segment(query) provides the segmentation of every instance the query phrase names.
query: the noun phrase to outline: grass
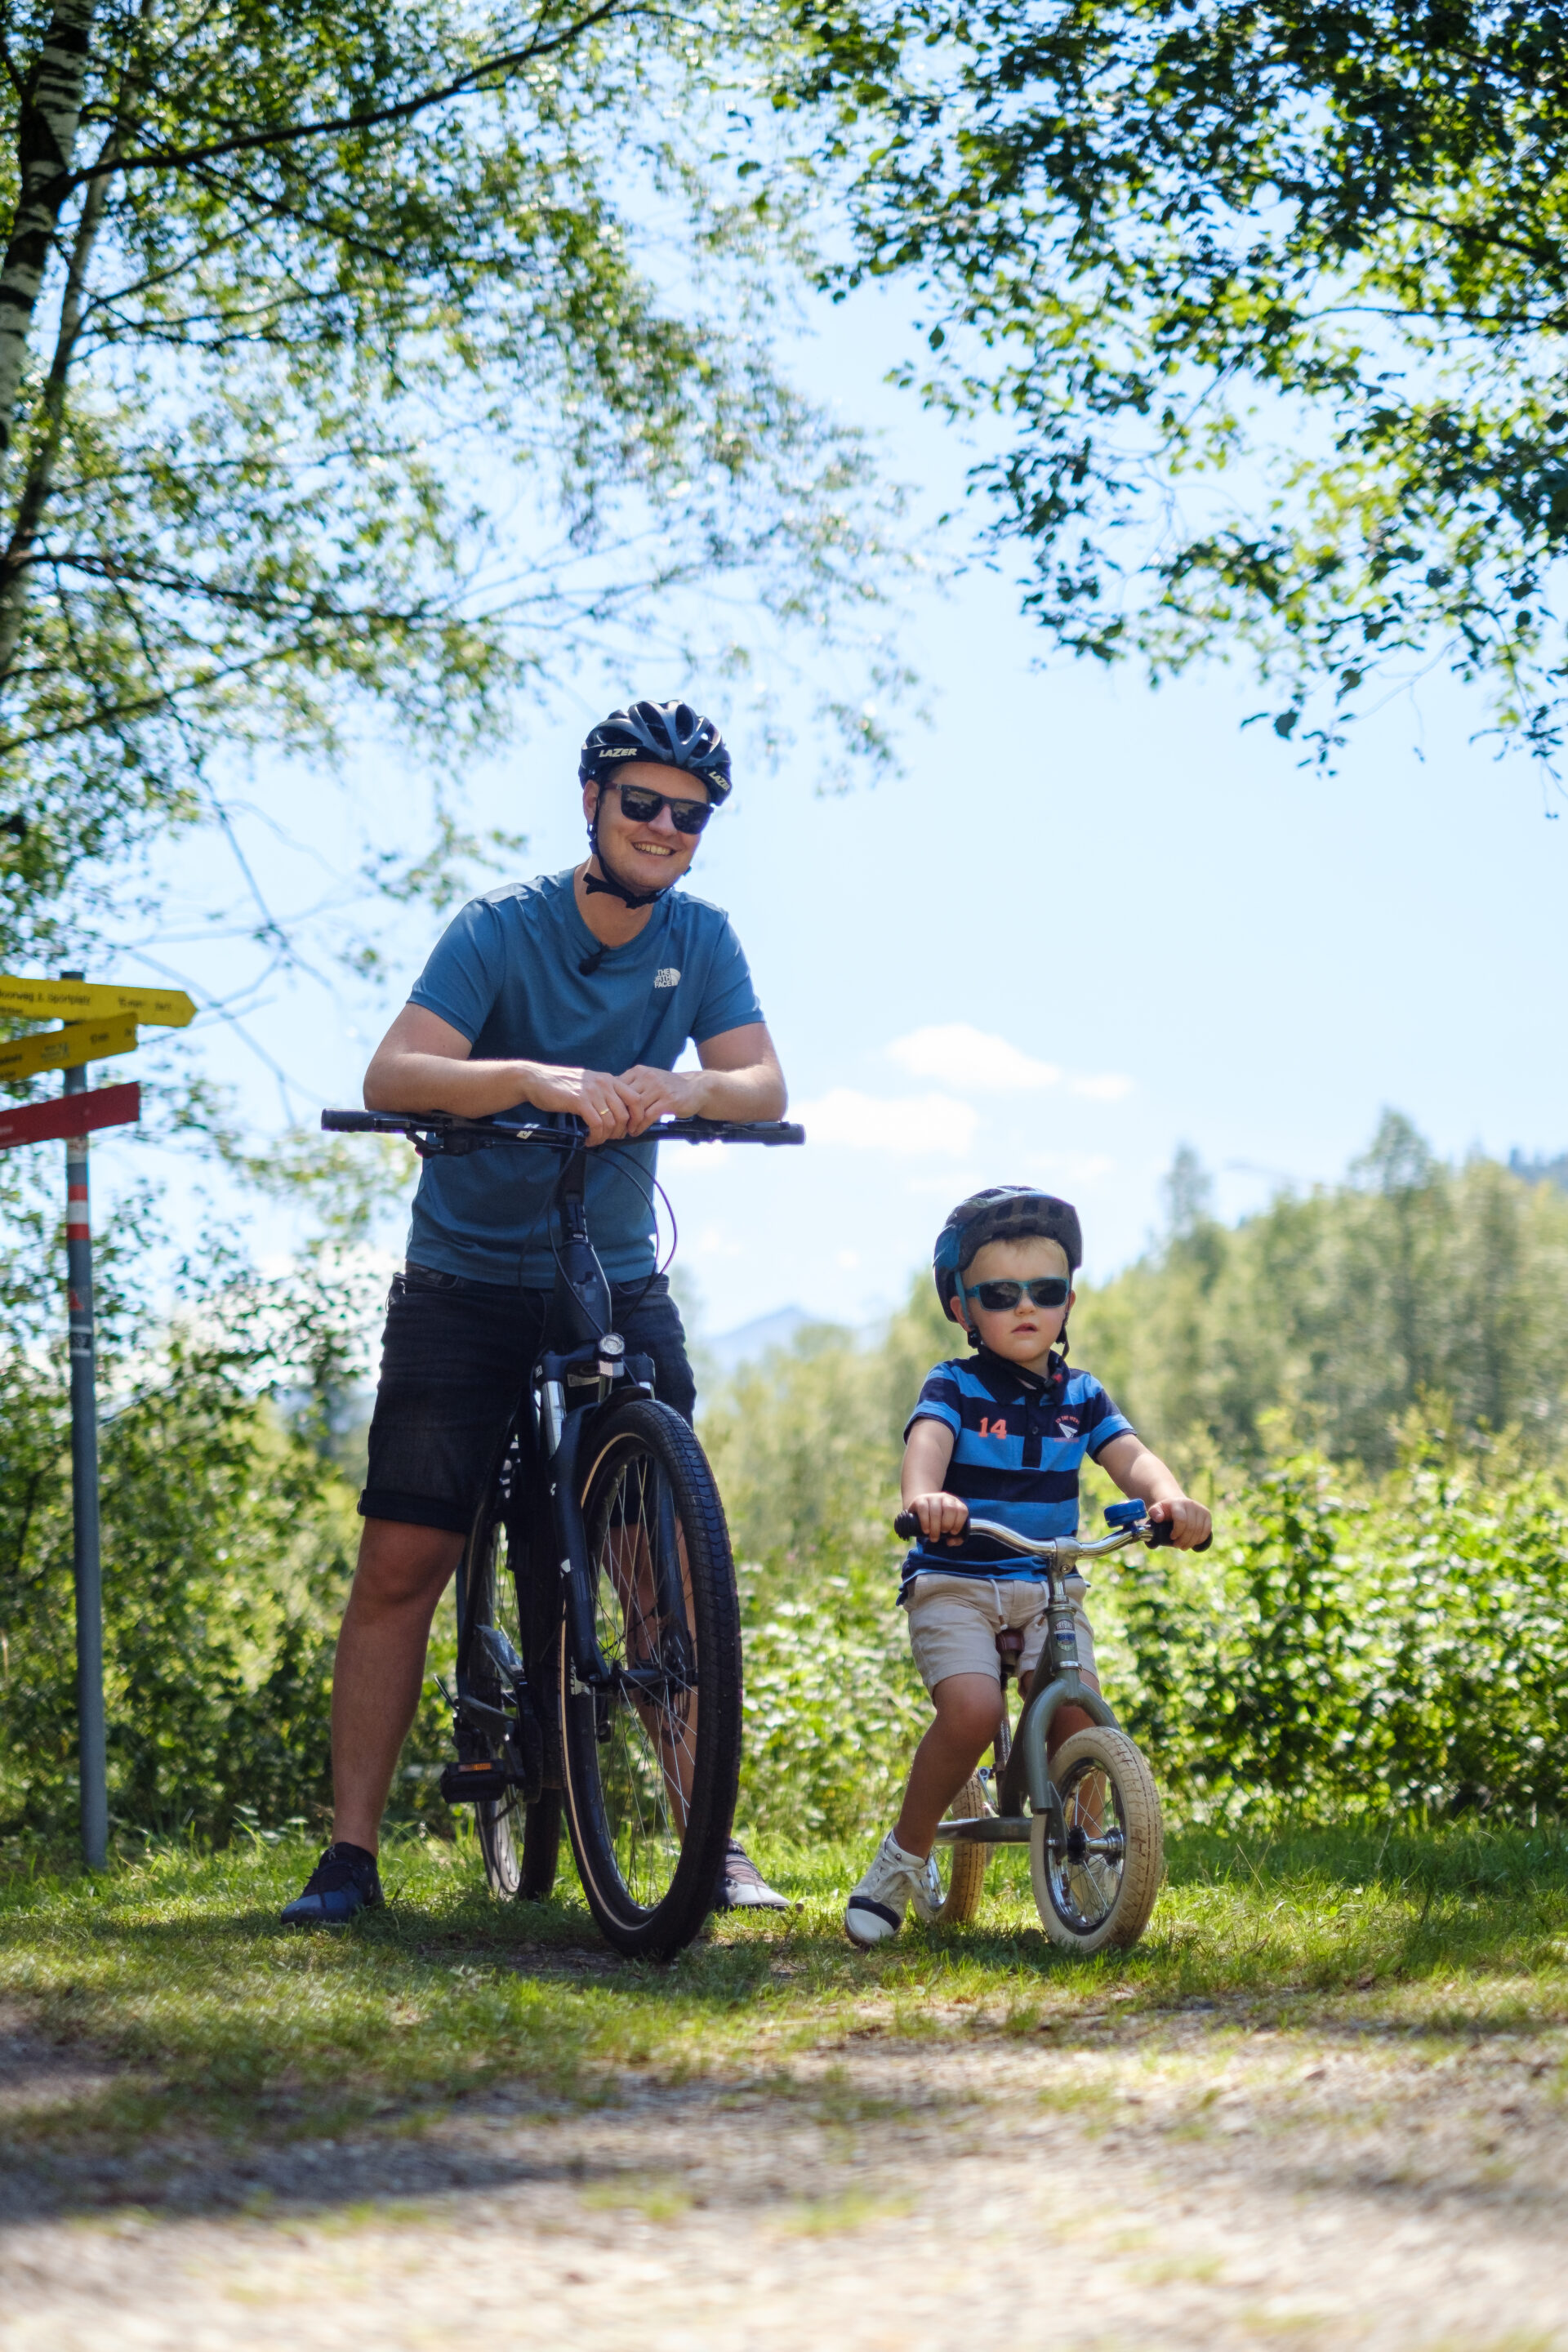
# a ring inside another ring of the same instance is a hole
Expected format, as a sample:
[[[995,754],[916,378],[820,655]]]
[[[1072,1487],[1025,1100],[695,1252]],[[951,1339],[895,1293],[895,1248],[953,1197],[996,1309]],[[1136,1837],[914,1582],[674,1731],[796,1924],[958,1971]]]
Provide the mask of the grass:
[[[1079,1963],[1057,1955],[1039,1932],[1022,1855],[996,1856],[981,1918],[965,1930],[906,1931],[886,1953],[857,1955],[842,1937],[841,1903],[863,1860],[860,1851],[761,1847],[764,1865],[802,1904],[787,1921],[729,1919],[669,1968],[619,1963],[599,1943],[566,1864],[560,1894],[545,1906],[500,1906],[487,1895],[474,1844],[411,1837],[386,1857],[391,1908],[344,1933],[287,1933],[275,1921],[312,1856],[292,1842],[205,1855],[173,1848],[102,1874],[16,1877],[0,1883],[0,2000],[58,2042],[85,2044],[126,2063],[115,2079],[9,2126],[24,2141],[125,2144],[163,2128],[196,2129],[222,2139],[331,2137],[352,2126],[413,2132],[454,2100],[482,2090],[546,2105],[618,2095],[628,2077],[794,2090],[824,2123],[859,2120],[862,2104],[831,2067],[795,2078],[802,2057],[850,2048],[865,2037],[1029,2036],[1085,2052],[1178,2021],[1222,2033],[1243,2024],[1441,2039],[1531,2032],[1568,2021],[1568,1842],[1557,1833],[1448,1830],[1429,1833],[1190,1834],[1171,1840],[1169,1881],[1144,1941],[1132,1954]]]

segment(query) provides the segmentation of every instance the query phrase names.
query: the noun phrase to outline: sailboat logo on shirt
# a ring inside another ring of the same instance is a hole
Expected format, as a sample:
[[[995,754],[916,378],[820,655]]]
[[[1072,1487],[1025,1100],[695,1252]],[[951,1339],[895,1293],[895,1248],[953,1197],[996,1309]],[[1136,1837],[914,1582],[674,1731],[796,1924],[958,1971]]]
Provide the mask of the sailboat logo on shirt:
[[[679,968],[665,967],[658,970],[654,976],[652,985],[655,990],[674,988],[679,982],[680,978]]]

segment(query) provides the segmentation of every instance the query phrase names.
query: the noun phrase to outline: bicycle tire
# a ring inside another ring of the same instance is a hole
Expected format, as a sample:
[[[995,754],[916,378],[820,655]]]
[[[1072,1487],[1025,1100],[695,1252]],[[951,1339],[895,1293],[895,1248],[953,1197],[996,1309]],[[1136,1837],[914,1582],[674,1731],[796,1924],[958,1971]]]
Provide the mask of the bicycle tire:
[[[1051,1776],[1063,1801],[1070,1840],[1066,1853],[1051,1853],[1047,1843],[1051,1815],[1037,1813],[1031,1825],[1030,1871],[1037,1906],[1047,1937],[1058,1947],[1081,1956],[1134,1945],[1148,1924],[1163,1874],[1163,1827],[1158,1795],[1146,1760],[1126,1734],[1094,1726],[1066,1739],[1051,1762]],[[1091,1853],[1089,1841],[1119,1840],[1120,1853]]]
[[[500,1899],[539,1900],[550,1895],[556,1875],[562,1825],[561,1792],[546,1788],[531,1805],[519,1787],[497,1800],[479,1800],[473,1811],[489,1885]],[[472,1629],[489,1623],[504,1632],[520,1656],[527,1657],[524,1620],[527,1573],[524,1559],[516,1553],[504,1462],[500,1475],[490,1480],[476,1517],[466,1557],[467,1606]],[[469,1673],[478,1696],[497,1704],[501,1697],[500,1680],[469,1633]],[[490,1751],[499,1759],[500,1742]]]
[[[931,1923],[947,1926],[963,1924],[974,1918],[983,1895],[989,1849],[980,1843],[961,1841],[937,1848],[939,1878],[943,1880],[943,1902]],[[984,1785],[976,1774],[964,1784],[949,1809],[950,1819],[973,1819],[981,1817],[987,1809]]]
[[[642,1700],[583,1690],[577,1684],[567,1637],[560,1644],[559,1705],[567,1826],[585,1897],[605,1940],[626,1956],[668,1958],[694,1939],[712,1906],[735,1809],[742,1739],[742,1664],[738,1602],[727,1528],[711,1472],[691,1429],[671,1408],[647,1398],[630,1398],[612,1408],[593,1433],[592,1457],[581,1491],[595,1628],[606,1664],[641,1678]]]

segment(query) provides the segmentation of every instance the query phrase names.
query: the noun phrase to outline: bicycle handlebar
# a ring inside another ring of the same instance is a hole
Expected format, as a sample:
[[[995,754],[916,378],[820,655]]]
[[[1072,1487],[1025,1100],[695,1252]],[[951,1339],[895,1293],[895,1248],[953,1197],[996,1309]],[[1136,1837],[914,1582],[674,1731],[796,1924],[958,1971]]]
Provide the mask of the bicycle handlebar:
[[[1111,1535],[1094,1542],[1081,1542],[1076,1538],[1030,1539],[1002,1525],[970,1516],[962,1533],[973,1532],[996,1541],[1016,1552],[1037,1559],[1071,1561],[1079,1559],[1102,1557],[1138,1540],[1155,1548],[1173,1544],[1173,1532],[1170,1522],[1151,1522],[1146,1516],[1132,1524],[1117,1528]],[[922,1532],[916,1514],[901,1510],[893,1520],[894,1534],[911,1540]],[[1210,1548],[1213,1534],[1193,1549],[1201,1551]]]
[[[422,1156],[458,1156],[478,1149],[511,1144],[535,1144],[565,1151],[574,1149],[586,1138],[585,1123],[571,1115],[553,1114],[517,1126],[501,1126],[492,1118],[475,1119],[440,1111],[405,1114],[329,1108],[321,1113],[321,1127],[327,1132],[399,1134],[415,1142]],[[732,1122],[699,1118],[659,1120],[628,1141],[750,1142],[773,1146],[803,1144],[806,1139],[804,1128],[785,1121]]]

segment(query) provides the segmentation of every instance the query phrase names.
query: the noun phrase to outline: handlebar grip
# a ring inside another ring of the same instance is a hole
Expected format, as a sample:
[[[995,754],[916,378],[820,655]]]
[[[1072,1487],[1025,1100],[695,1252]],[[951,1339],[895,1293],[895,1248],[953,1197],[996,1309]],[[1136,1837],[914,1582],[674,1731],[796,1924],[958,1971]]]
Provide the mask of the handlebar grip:
[[[1170,1547],[1173,1540],[1173,1528],[1170,1521],[1152,1523],[1146,1541],[1148,1548]],[[1196,1551],[1205,1551],[1212,1547],[1212,1533],[1198,1545],[1187,1548]]]
[[[903,1538],[910,1540],[919,1538],[921,1533],[920,1521],[914,1512],[901,1511],[894,1517],[893,1526],[895,1534]]]

